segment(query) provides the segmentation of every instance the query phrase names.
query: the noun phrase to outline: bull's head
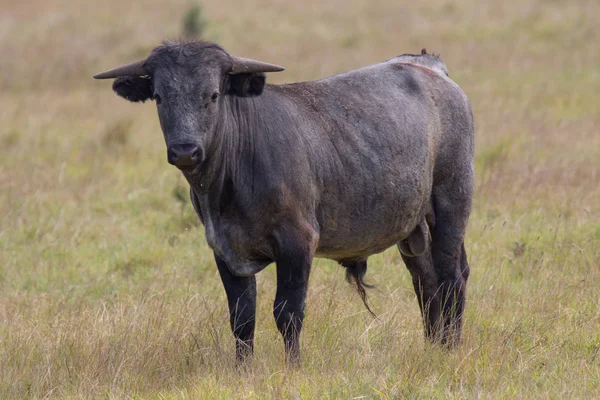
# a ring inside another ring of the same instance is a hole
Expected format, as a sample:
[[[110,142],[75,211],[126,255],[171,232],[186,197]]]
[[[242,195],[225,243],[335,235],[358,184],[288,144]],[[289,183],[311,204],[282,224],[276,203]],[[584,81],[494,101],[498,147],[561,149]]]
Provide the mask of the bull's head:
[[[224,95],[248,97],[261,95],[265,84],[265,73],[283,71],[283,67],[254,60],[231,56],[219,46],[204,42],[168,42],[153,50],[148,58],[135,62],[95,75],[95,79],[107,79],[116,78],[112,88],[118,95],[132,102],[143,102],[152,98],[156,103],[160,122],[167,146],[168,161],[182,170],[193,171],[201,164],[205,155],[206,146],[214,132]]]

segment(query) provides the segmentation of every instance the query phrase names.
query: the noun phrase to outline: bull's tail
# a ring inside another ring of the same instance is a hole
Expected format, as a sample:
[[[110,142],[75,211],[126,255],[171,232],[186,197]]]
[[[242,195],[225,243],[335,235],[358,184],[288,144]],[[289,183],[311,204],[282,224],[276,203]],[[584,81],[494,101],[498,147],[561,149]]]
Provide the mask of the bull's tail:
[[[368,284],[364,281],[364,277],[366,273],[367,269],[367,265],[366,261],[359,261],[361,262],[341,263],[346,269],[346,279],[351,285],[355,286],[366,308],[373,318],[378,318],[375,314],[370,308],[368,304],[368,297],[366,291],[367,288],[374,288],[375,286]]]

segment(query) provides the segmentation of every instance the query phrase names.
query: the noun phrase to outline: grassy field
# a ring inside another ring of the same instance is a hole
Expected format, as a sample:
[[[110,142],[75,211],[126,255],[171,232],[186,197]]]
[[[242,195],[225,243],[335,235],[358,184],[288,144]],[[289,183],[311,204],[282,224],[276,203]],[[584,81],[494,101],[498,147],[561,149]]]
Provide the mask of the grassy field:
[[[299,370],[285,368],[282,342],[272,319],[271,306],[275,291],[274,267],[260,273],[255,360],[248,368],[236,371],[224,293],[209,249],[188,200],[185,180],[168,162],[154,106],[131,105],[113,94],[108,83],[91,80],[92,73],[144,56],[164,38],[178,38],[189,1],[117,1],[87,2],[72,0],[27,1],[0,0],[0,335],[0,399],[45,398],[459,398],[600,398],[600,3],[593,0],[422,1],[310,0],[204,1],[204,11],[209,24],[204,38],[220,43],[232,53],[285,65],[287,71],[271,76],[271,82],[289,82],[326,76],[425,48],[440,55],[472,102],[476,125],[476,193],[466,244],[472,268],[462,346],[451,353],[425,343],[411,280],[395,248],[371,258],[367,279],[378,287],[370,292],[371,305],[380,318],[373,321],[335,263],[315,260],[302,339],[303,359]]]

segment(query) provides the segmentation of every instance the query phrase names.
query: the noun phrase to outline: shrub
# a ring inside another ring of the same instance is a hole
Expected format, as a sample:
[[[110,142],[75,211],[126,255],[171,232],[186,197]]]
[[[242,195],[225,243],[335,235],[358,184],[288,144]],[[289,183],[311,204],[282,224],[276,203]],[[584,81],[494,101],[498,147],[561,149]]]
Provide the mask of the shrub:
[[[184,37],[189,38],[201,38],[207,25],[207,22],[203,14],[203,9],[201,3],[195,3],[185,12],[183,19],[183,33]]]

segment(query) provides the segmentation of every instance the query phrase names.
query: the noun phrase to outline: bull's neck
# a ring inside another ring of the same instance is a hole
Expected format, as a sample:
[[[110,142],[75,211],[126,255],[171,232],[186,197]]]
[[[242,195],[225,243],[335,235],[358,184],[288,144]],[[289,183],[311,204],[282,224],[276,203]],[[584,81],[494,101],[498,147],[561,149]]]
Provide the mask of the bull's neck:
[[[220,192],[225,184],[237,186],[244,184],[255,168],[261,161],[256,151],[263,142],[263,136],[266,128],[262,126],[262,120],[259,116],[260,98],[241,98],[236,96],[228,95],[223,98],[217,124],[214,132],[205,145],[206,153],[206,160],[198,176],[188,180],[197,191],[206,193],[213,192]]]

